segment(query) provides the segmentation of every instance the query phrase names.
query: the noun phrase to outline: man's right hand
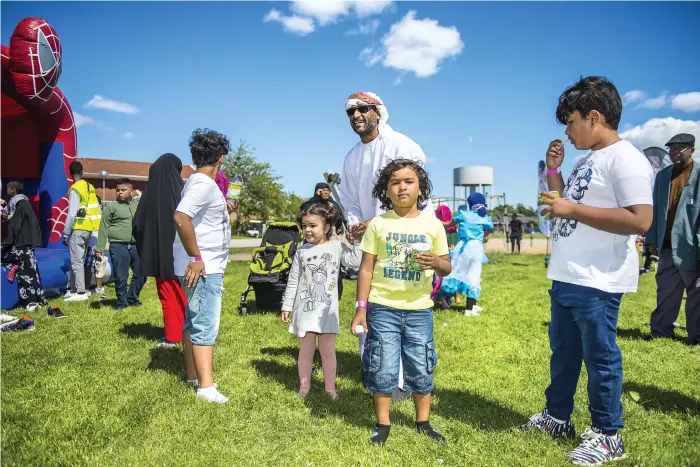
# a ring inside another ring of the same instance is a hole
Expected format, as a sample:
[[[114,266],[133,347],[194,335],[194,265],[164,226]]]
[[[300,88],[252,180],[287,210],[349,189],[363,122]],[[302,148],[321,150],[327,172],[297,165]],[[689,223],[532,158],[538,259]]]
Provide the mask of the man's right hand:
[[[561,167],[564,160],[564,143],[560,140],[555,140],[550,143],[548,149],[546,153],[546,164],[548,169],[555,170]]]
[[[65,246],[69,246],[69,238],[71,238],[67,235],[63,235],[62,238],[62,242]]]
[[[367,228],[368,222],[360,222],[349,227],[349,236],[354,240],[361,241],[362,238]]]

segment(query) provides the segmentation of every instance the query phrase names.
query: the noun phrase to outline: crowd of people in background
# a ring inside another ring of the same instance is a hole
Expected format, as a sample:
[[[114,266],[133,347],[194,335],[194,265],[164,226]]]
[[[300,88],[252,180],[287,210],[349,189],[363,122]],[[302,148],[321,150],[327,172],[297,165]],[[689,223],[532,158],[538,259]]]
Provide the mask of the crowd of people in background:
[[[341,332],[339,300],[342,293],[343,269],[357,270],[356,304],[349,332],[358,337],[363,385],[373,394],[376,423],[370,439],[375,444],[386,444],[390,433],[390,402],[413,397],[417,432],[437,441],[446,441],[428,420],[438,356],[433,335],[433,306],[448,308],[462,295],[466,298],[465,316],[477,316],[485,310],[477,305],[482,295],[481,272],[488,259],[483,248],[494,228],[483,194],[474,192],[454,214],[431,202],[432,187],[421,146],[388,125],[389,110],[376,94],[356,91],[345,100],[345,112],[351,127],[361,140],[345,156],[337,202],[328,183],[317,183],[312,197],[300,207],[299,221],[303,244],[295,254],[281,308],[281,319],[298,339],[299,398],[309,395],[314,351],[319,348],[326,394],[334,400],[342,396],[336,389],[335,337]],[[545,152],[548,191],[541,193],[539,212],[551,216],[552,241],[549,340],[552,351],[544,408],[519,427],[523,430],[540,430],[558,439],[577,436],[571,416],[582,363],[586,363],[591,424],[581,435],[581,443],[566,456],[578,465],[594,465],[623,457],[622,354],[616,342],[618,314],[624,294],[638,291],[639,267],[635,239],[643,235],[646,249],[658,259],[656,308],[651,315],[651,338],[673,337],[684,289],[686,293],[686,325],[691,345],[700,345],[700,169],[693,161],[695,138],[688,134],[675,135],[667,144],[673,164],[654,175],[648,160],[617,132],[623,106],[616,87],[604,77],[585,77],[561,94],[555,115],[569,140],[553,140]],[[136,194],[129,179],[117,180],[116,201],[102,207],[91,184],[84,180],[80,162],[70,164],[72,183],[63,241],[70,249],[70,286],[65,302],[88,301],[92,273],[109,252],[115,284],[116,311],[141,306],[139,295],[147,277],[155,278],[166,330],[159,345],[183,347],[186,381],[204,401],[223,404],[229,401],[214,382],[213,364],[231,236],[230,215],[237,210],[239,200],[227,197],[228,180],[221,169],[230,145],[226,136],[211,130],[195,130],[189,143],[196,172],[184,183],[180,158],[165,153],[151,166],[145,192]],[[41,246],[41,228],[19,182],[7,183],[7,234],[3,244],[3,262],[11,265],[8,279],[18,281],[21,305],[29,312],[46,304],[33,249]],[[566,142],[590,153],[579,159],[565,184],[561,170]],[[512,252],[519,252],[525,226],[514,213],[507,230]]]

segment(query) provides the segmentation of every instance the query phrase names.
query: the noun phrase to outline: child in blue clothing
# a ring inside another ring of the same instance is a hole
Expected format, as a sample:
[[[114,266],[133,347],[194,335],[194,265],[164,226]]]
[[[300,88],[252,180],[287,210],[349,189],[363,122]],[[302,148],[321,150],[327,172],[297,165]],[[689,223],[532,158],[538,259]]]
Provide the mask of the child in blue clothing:
[[[487,214],[484,195],[475,191],[468,198],[469,210],[460,209],[450,222],[443,223],[445,227],[458,226],[458,243],[450,254],[452,267],[452,272],[442,280],[438,297],[444,299],[451,297],[458,293],[466,294],[467,298],[465,316],[477,316],[482,309],[476,305],[481,293],[481,275],[482,265],[488,262],[483,245],[488,239],[488,235],[493,229],[493,221]]]

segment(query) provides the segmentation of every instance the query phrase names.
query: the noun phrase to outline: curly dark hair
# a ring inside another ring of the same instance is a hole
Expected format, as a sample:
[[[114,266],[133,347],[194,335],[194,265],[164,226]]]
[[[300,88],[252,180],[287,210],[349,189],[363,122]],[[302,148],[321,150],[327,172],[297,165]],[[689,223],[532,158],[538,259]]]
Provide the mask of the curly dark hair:
[[[326,235],[327,239],[331,238],[333,230],[333,226],[336,225],[340,211],[331,203],[315,203],[302,211],[301,212],[297,220],[299,225],[301,225],[304,216],[311,215],[318,216],[323,219],[324,225],[331,226]]]
[[[198,129],[194,130],[189,141],[189,144],[193,162],[197,167],[210,166],[215,164],[221,156],[229,153],[230,143],[226,136],[216,131],[204,128],[206,129]]]
[[[607,78],[598,76],[590,76],[585,78],[581,77],[577,83],[567,89],[561,94],[556,111],[556,119],[560,124],[567,125],[567,119],[573,111],[578,111],[583,119],[594,109],[605,117],[606,124],[612,129],[617,130],[620,122],[622,111],[622,101],[616,87]]]
[[[388,211],[393,209],[393,204],[388,195],[388,185],[392,175],[397,171],[407,167],[412,169],[417,175],[419,183],[420,194],[417,200],[417,206],[419,210],[423,210],[427,205],[427,201],[431,198],[432,192],[432,184],[426,171],[422,165],[412,160],[406,159],[395,159],[379,171],[375,185],[372,191],[372,196],[381,202],[381,208]]]

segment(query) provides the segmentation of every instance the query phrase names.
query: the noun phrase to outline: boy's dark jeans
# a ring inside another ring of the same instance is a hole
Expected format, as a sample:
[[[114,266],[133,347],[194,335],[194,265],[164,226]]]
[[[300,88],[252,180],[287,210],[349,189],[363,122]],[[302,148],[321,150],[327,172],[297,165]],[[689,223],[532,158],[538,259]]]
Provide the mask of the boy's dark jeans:
[[[592,425],[607,434],[613,434],[623,427],[621,398],[622,386],[622,362],[621,353],[616,341],[616,328],[622,294],[607,293],[597,289],[554,281],[550,291],[551,301],[551,320],[549,328],[549,336],[552,353],[550,364],[551,383],[545,392],[548,411],[554,418],[565,421],[570,418],[574,405],[574,397],[581,370],[581,363],[585,362],[588,375],[588,394]]]
[[[109,249],[111,255],[117,300],[117,307],[125,307],[129,305],[133,305],[139,302],[138,298],[145,281],[141,275],[141,271],[139,257],[135,245],[120,243],[111,243]],[[131,281],[127,293],[127,283],[130,267],[133,273]]]

